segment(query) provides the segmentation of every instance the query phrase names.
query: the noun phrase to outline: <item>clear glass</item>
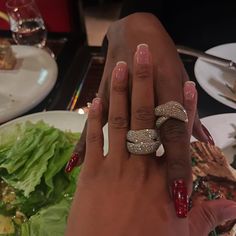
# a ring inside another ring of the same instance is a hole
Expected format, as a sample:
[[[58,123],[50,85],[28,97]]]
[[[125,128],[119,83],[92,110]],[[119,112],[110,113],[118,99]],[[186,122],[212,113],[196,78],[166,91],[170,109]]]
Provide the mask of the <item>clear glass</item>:
[[[47,33],[43,19],[39,10],[34,0],[6,0],[6,6],[10,22],[10,27],[12,32],[12,36],[16,44],[36,46],[41,48],[45,47],[47,37]]]

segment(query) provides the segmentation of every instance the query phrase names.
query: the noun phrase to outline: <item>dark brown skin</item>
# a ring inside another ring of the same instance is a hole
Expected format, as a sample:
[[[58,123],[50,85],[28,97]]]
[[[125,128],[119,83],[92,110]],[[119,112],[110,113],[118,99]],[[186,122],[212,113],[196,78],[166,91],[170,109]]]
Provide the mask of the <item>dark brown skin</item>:
[[[152,54],[154,69],[153,68],[154,83],[154,105],[156,106],[172,100],[177,101],[183,104],[183,95],[182,91],[184,82],[188,80],[188,76],[179,57],[173,42],[157,18],[151,14],[147,13],[135,13],[112,24],[107,34],[108,42],[109,42],[106,62],[102,79],[99,89],[98,96],[103,99],[103,125],[107,122],[109,102],[109,91],[112,71],[117,61],[126,61],[128,65],[128,71],[130,79],[130,89],[134,72],[133,63],[133,56],[136,50],[136,46],[141,43],[145,43],[149,45],[150,50]],[[163,143],[165,147],[168,161],[168,182],[170,186],[173,180],[183,178],[187,183],[191,183],[191,166],[185,157],[188,155],[189,148],[187,139],[188,135],[184,126],[173,120],[167,122],[162,127],[161,132]],[[194,136],[200,140],[206,142],[212,142],[203,130],[196,112],[193,132]],[[77,166],[83,162],[85,152],[86,126],[77,146],[74,151],[78,154],[78,159]],[[143,110],[143,116],[148,115],[147,111]],[[189,191],[192,190],[190,186]]]
[[[118,64],[112,74],[112,84],[110,92],[110,104],[108,120],[109,144],[109,151],[107,157],[103,155],[102,111],[104,102],[101,98],[94,99],[88,115],[88,123],[85,160],[82,169],[68,220],[66,236],[105,236],[110,235],[115,236],[172,235],[190,235],[194,236],[207,235],[219,222],[236,216],[236,203],[226,200],[208,203],[199,207],[193,208],[188,218],[177,218],[174,205],[169,193],[167,176],[168,160],[164,158],[159,159],[150,154],[146,156],[130,154],[126,147],[126,134],[129,129],[155,128],[153,111],[146,116],[139,112],[144,106],[154,108],[154,92],[152,88],[153,78],[153,73],[152,61],[149,66],[139,65],[136,61],[137,54],[135,54],[134,63],[133,85],[131,99],[131,109],[129,104],[128,83],[128,69],[126,64]],[[187,109],[190,120],[188,124],[177,121],[184,130],[180,133],[185,141],[185,131],[187,136],[186,140],[189,146],[189,137],[193,124],[193,120],[196,108],[196,90],[194,85],[187,83],[181,93],[184,94],[184,104]],[[189,157],[187,152],[184,157],[187,163]]]

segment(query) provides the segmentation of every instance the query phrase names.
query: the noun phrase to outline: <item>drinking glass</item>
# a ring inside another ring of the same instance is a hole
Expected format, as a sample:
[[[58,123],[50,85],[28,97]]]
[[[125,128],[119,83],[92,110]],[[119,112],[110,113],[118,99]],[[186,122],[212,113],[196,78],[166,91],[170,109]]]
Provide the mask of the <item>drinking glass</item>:
[[[6,0],[6,7],[10,22],[10,27],[12,34],[12,36],[16,44],[36,46],[40,48],[44,48],[46,43],[47,35],[47,31],[45,27],[43,19],[39,10],[34,0]]]

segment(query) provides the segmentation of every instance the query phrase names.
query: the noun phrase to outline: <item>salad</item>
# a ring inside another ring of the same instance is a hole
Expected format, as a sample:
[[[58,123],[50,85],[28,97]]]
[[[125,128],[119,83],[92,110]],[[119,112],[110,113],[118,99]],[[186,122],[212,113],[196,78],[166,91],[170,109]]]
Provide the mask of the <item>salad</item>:
[[[64,132],[60,130],[50,126],[42,121],[36,123],[26,122],[12,126],[7,129],[0,130],[0,235],[9,236],[13,235],[18,236],[45,236],[50,235],[63,236],[72,198],[76,188],[76,183],[79,172],[79,167],[71,173],[67,175],[64,171],[65,166],[70,157],[76,143],[80,136],[79,133]]]

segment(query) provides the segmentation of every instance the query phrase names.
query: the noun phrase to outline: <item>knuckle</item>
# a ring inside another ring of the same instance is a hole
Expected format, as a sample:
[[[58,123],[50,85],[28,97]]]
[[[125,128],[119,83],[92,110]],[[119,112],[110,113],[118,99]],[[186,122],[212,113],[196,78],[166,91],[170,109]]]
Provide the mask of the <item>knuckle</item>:
[[[215,213],[211,207],[207,204],[206,203],[202,203],[201,207],[200,205],[200,210],[201,214],[204,219],[206,223],[210,228],[214,228],[216,223],[221,221],[221,219],[220,215],[215,214]]]
[[[87,136],[87,141],[88,143],[92,143],[101,142],[102,141],[102,137],[101,134],[94,132],[90,132],[92,133],[88,133]]]
[[[190,161],[186,159],[171,159],[171,157],[168,161],[168,169],[169,169],[174,173],[178,173],[181,169],[181,173],[183,176],[183,170],[186,171],[190,169],[191,168]]]
[[[128,90],[127,86],[120,84],[114,84],[112,87],[112,91],[119,94],[123,94],[127,92]]]
[[[111,116],[109,120],[109,123],[112,128],[117,129],[123,129],[128,128],[128,123],[129,123],[127,119],[127,118],[119,116]]]
[[[139,107],[135,112],[135,119],[142,121],[153,122],[154,120],[154,112],[152,107],[150,106],[151,107],[147,106],[141,106],[143,107]]]
[[[148,79],[152,77],[152,71],[150,65],[146,64],[148,65],[145,64],[143,65],[139,65],[136,70],[136,74],[137,80],[142,80],[140,81]]]
[[[89,122],[92,120],[95,120],[99,118],[99,115],[97,111],[93,109],[89,109],[88,123]]]
[[[185,123],[174,119],[173,119],[166,121],[166,125],[165,123],[161,128],[161,139],[164,140],[162,141],[167,143],[170,142],[177,142],[181,140],[181,139],[188,138],[188,134],[187,127]]]

